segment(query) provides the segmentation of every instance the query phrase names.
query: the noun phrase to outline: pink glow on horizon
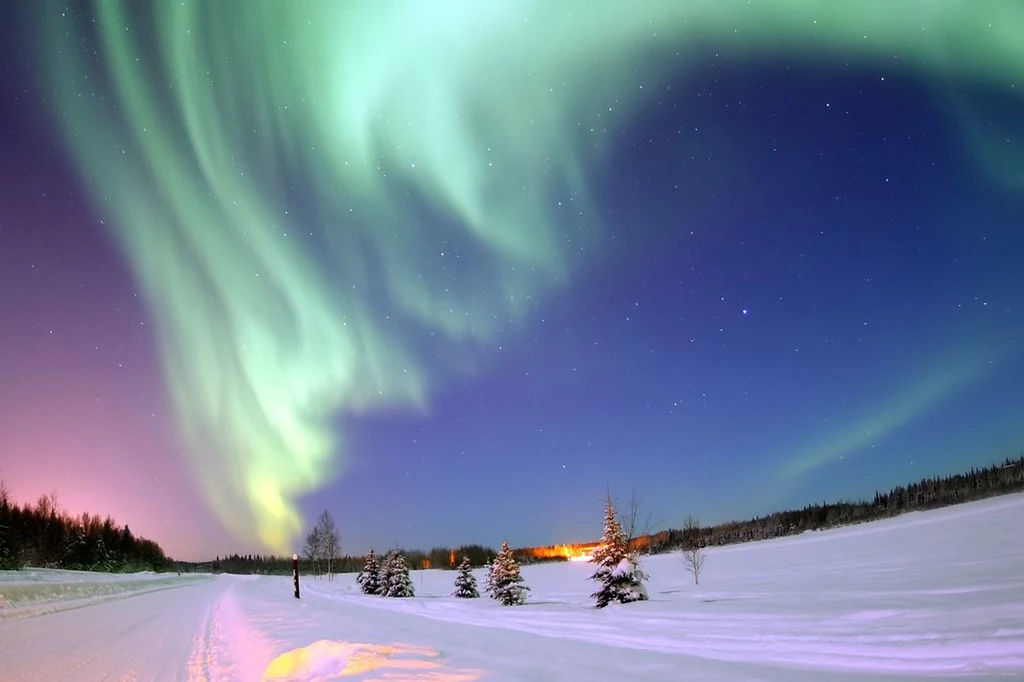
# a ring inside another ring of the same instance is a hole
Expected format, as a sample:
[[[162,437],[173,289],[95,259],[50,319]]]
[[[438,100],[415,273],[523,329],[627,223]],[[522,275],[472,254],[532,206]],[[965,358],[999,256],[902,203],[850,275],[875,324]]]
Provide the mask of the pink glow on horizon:
[[[156,541],[172,558],[207,559],[233,549],[227,536],[211,519],[191,480],[180,453],[175,452],[173,426],[165,406],[159,381],[141,372],[124,371],[120,374],[82,361],[80,357],[64,354],[38,367],[16,361],[12,384],[18,389],[0,396],[0,476],[16,504],[33,504],[43,495],[56,494],[61,509],[75,517],[84,512],[102,517],[111,516],[119,525],[128,525],[136,535]]]

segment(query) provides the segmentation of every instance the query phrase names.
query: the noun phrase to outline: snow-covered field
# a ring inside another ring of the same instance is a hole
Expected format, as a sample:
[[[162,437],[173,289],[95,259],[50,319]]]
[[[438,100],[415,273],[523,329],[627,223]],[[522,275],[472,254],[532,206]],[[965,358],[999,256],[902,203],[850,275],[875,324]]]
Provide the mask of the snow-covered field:
[[[590,604],[589,563],[565,563],[526,567],[522,572],[532,590],[526,607],[503,607],[490,600],[457,600],[450,597],[454,571],[414,571],[415,599],[397,600],[361,596],[350,574],[330,582],[304,579],[302,600],[292,598],[290,579],[255,577],[99,576],[48,571],[0,574],[0,680],[174,680],[344,679],[389,681],[470,682],[476,680],[778,680],[931,679],[950,676],[969,679],[1024,678],[1024,495],[1015,495],[853,527],[710,550],[699,587],[694,585],[677,554],[647,558],[651,601],[596,610]],[[24,609],[67,602],[77,608],[25,617]]]

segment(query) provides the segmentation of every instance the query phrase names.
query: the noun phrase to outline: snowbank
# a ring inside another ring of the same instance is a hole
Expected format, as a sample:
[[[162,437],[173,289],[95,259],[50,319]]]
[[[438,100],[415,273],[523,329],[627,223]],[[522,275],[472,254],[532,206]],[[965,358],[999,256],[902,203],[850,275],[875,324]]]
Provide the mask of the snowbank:
[[[28,569],[21,571],[0,571],[0,621],[81,607],[97,601],[192,584],[197,581],[210,580],[213,576],[181,576],[148,572],[133,574],[117,574],[41,569]]]

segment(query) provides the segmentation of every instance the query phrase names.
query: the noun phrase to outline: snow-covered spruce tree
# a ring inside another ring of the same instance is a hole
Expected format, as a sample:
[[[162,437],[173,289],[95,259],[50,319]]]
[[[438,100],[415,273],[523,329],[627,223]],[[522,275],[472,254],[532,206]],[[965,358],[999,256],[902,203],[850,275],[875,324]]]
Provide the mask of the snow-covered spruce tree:
[[[400,598],[415,596],[413,585],[409,572],[409,568],[404,555],[396,550],[392,550],[385,561],[385,569],[382,576],[382,592],[384,596]]]
[[[628,544],[617,518],[613,503],[609,492],[606,504],[603,536],[591,559],[592,563],[598,564],[598,568],[591,578],[600,584],[599,589],[591,595],[596,601],[596,606],[601,609],[612,602],[627,603],[645,600],[649,597],[643,584],[647,579],[647,575],[639,568],[635,552],[629,551]]]
[[[491,597],[507,606],[525,604],[526,594],[530,588],[526,586],[520,572],[520,568],[507,542],[503,541],[501,550],[497,555],[492,565],[488,578],[488,591]]]
[[[371,549],[367,557],[364,567],[357,577],[357,581],[363,593],[369,595],[380,595],[382,591],[381,578],[381,567],[373,549]]]
[[[455,590],[452,596],[460,598],[479,598],[480,596],[477,586],[476,580],[471,571],[471,567],[469,557],[465,556],[460,564],[459,571],[455,581]]]

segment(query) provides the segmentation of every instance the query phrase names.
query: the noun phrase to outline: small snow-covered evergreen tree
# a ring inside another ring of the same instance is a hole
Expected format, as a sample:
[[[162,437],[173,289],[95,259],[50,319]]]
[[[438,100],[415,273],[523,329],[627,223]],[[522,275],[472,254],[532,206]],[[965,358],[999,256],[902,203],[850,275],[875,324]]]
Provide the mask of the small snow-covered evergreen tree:
[[[520,572],[520,568],[507,542],[503,541],[501,550],[495,558],[488,575],[487,589],[491,597],[507,606],[525,604],[526,594],[530,588],[526,586]]]
[[[611,497],[609,492],[606,504],[603,536],[591,559],[592,563],[598,564],[598,568],[591,578],[600,584],[599,589],[591,595],[596,601],[597,608],[603,608],[612,602],[627,603],[646,600],[648,596],[644,584],[648,577],[639,567],[635,552],[631,552],[618,520]]]
[[[480,596],[477,586],[476,580],[472,573],[469,557],[465,556],[459,566],[459,573],[456,578],[455,583],[455,590],[452,596],[460,598],[479,598]]]
[[[371,549],[367,557],[364,567],[357,577],[357,581],[363,593],[369,595],[379,595],[382,593],[381,576],[381,567],[373,549]]]
[[[401,598],[415,596],[407,562],[403,554],[396,550],[392,550],[385,559],[385,567],[382,573],[381,587],[383,596]]]

